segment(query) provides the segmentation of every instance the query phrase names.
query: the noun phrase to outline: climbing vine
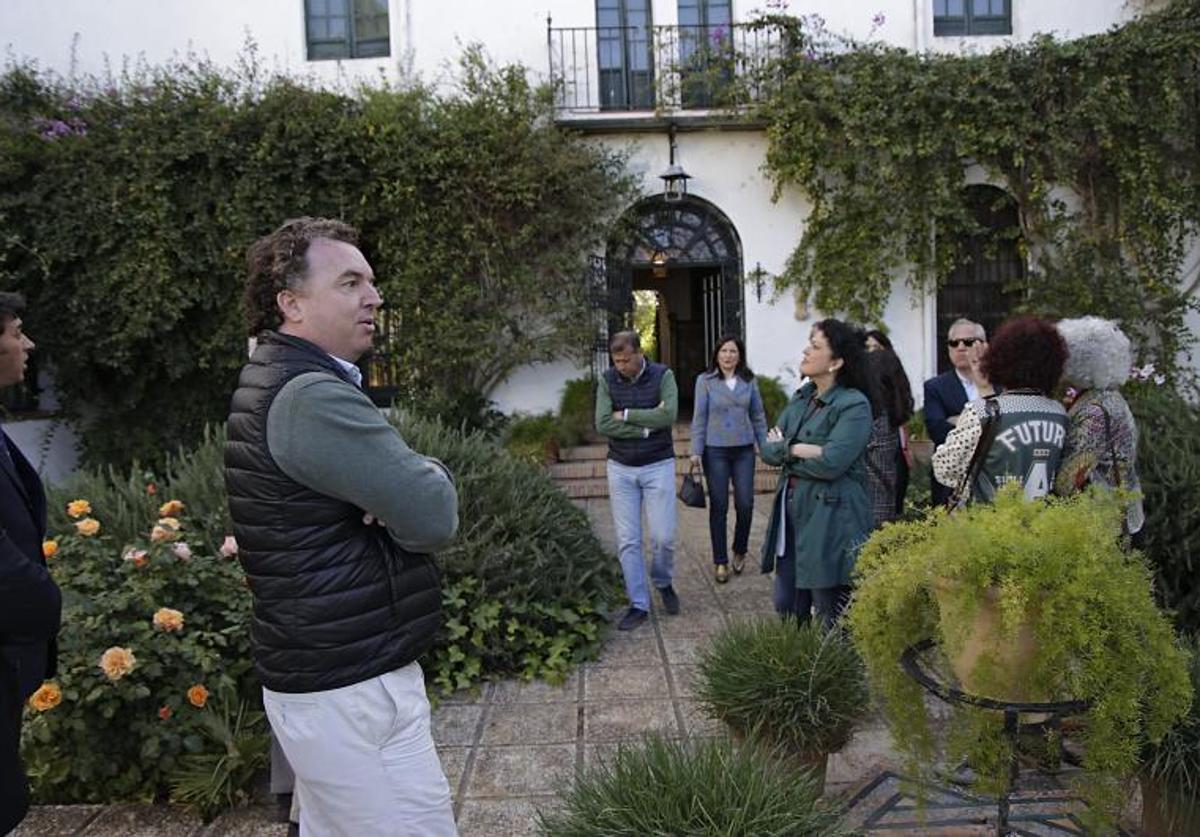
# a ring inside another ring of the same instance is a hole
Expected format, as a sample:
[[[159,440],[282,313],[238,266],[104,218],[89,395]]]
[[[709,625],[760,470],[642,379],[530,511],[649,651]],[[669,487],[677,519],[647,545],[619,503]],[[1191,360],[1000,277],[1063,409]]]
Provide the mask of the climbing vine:
[[[970,234],[1015,239],[1030,268],[1011,288],[1021,308],[1052,316],[1092,313],[1119,318],[1139,338],[1145,355],[1169,367],[1186,341],[1185,316],[1200,281],[1198,265],[1188,258],[1200,216],[1200,0],[1175,0],[1115,30],[1067,42],[1045,37],[978,55],[920,55],[878,43],[854,43],[828,34],[815,20],[770,14],[760,24],[781,28],[786,46],[768,69],[772,91],[754,114],[766,122],[769,141],[766,167],[778,190],[798,186],[813,205],[801,238],[776,284],[812,296],[817,307],[869,321],[880,317],[897,275],[919,292],[942,282],[964,255],[960,244]],[[965,187],[980,181],[1001,187],[1017,205],[1018,228],[988,233],[975,222]]]

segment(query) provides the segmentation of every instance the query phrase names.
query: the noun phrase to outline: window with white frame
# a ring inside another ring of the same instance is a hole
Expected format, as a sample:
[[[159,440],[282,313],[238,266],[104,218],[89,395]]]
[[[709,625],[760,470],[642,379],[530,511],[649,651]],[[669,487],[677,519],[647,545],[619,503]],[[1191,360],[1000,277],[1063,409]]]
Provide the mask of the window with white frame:
[[[305,17],[308,61],[390,56],[388,0],[305,0]]]
[[[1012,33],[1012,0],[933,0],[934,36],[989,35],[1007,35]]]

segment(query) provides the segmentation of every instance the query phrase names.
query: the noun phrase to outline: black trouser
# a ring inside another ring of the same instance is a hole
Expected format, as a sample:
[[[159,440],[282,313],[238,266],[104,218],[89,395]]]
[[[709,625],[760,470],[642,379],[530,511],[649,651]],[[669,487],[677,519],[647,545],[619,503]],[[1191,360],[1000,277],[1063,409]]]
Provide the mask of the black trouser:
[[[729,483],[732,478],[736,518],[733,550],[735,554],[746,555],[752,519],[755,457],[753,444],[735,447],[705,447],[702,456],[709,501],[709,524],[714,564],[728,564],[727,535],[727,520],[729,501]]]

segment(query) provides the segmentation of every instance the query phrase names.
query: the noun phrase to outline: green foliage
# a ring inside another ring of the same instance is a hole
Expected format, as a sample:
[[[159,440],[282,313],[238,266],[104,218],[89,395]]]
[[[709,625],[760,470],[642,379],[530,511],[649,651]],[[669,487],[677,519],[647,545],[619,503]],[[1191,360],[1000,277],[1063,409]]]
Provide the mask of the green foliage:
[[[929,440],[928,430],[925,421],[925,416],[923,408],[915,411],[909,419],[907,423],[907,427],[910,439],[915,440]]]
[[[554,125],[550,91],[534,88],[518,67],[493,68],[469,49],[452,96],[419,85],[340,91],[308,89],[294,79],[268,75],[249,54],[240,73],[227,76],[206,63],[171,64],[107,82],[59,80],[18,65],[0,76],[0,288],[23,290],[30,303],[25,323],[56,370],[56,388],[68,414],[84,423],[85,455],[90,463],[161,463],[164,453],[199,439],[205,423],[223,419],[246,344],[239,306],[246,246],[289,216],[338,216],[359,228],[400,341],[389,349],[402,395],[460,405],[472,397],[483,399],[516,366],[582,352],[589,342],[583,262],[612,218],[633,199],[622,157]]]
[[[562,807],[539,812],[539,831],[550,837],[590,837],[601,833],[613,837],[641,837],[648,834],[712,837],[830,837],[847,833],[837,826],[837,812],[820,804],[812,778],[783,769],[762,747],[736,746],[722,739],[703,739],[686,743],[651,736],[639,746],[622,744],[616,754],[578,777],[561,791]]]
[[[850,738],[855,723],[864,716],[868,707],[867,683],[862,663],[848,636],[813,625],[798,626],[793,620],[772,619],[736,624],[718,635],[700,659],[696,695],[706,713],[744,736],[752,736],[796,754],[830,753],[840,750]]]
[[[64,531],[72,523],[66,512],[66,504],[74,498],[88,498],[93,506],[105,510],[104,532],[117,543],[131,543],[146,532],[146,521],[152,519],[161,505],[168,499],[177,499],[185,503],[192,535],[217,549],[232,530],[224,484],[224,449],[225,435],[223,425],[206,425],[202,431],[200,444],[190,449],[181,448],[166,459],[161,475],[142,469],[135,463],[127,474],[113,467],[82,469],[61,484],[47,486],[50,531]]]
[[[1144,772],[1164,784],[1173,791],[1191,800],[1200,800],[1200,698],[1194,698],[1191,709],[1187,715],[1171,728],[1159,743],[1150,747],[1145,754]],[[1200,696],[1200,637],[1193,636],[1188,643],[1191,659],[1190,675],[1194,695]]]
[[[172,800],[197,808],[207,823],[222,810],[249,802],[256,775],[268,766],[270,755],[270,733],[265,714],[227,692],[221,695],[220,706],[203,714],[201,730],[206,740],[213,745],[213,749],[183,756],[170,778]]]
[[[539,415],[513,417],[507,426],[504,448],[515,457],[539,465],[553,460],[561,432],[559,420],[550,411]]]
[[[508,455],[482,433],[460,434],[447,431],[441,424],[394,410],[391,418],[412,448],[442,460],[454,475],[459,491],[460,530],[454,542],[438,556],[443,573],[446,630],[433,654],[432,679],[445,694],[485,677],[513,673],[528,677],[559,677],[575,663],[596,653],[607,607],[619,591],[619,564],[604,552],[583,511],[570,502],[540,468]]]
[[[567,381],[561,399],[559,413],[562,435],[560,442],[565,446],[574,446],[584,441],[588,435],[594,432],[595,395],[597,386],[596,379],[591,375]]]
[[[1115,496],[1092,491],[1066,501],[1026,502],[1015,485],[1000,491],[994,505],[975,505],[950,517],[934,511],[921,521],[894,523],[873,534],[858,562],[858,587],[847,618],[898,745],[909,754],[914,775],[931,770],[935,740],[925,715],[922,688],[897,665],[904,650],[921,639],[937,638],[944,649],[964,642],[982,598],[995,596],[1003,617],[1003,629],[974,672],[984,691],[1000,689],[1003,675],[987,660],[1012,643],[1021,624],[1029,623],[1038,643],[1037,654],[1019,687],[1028,694],[1090,701],[1085,732],[1086,791],[1100,817],[1114,817],[1121,807],[1121,780],[1136,770],[1138,746],[1146,738],[1157,742],[1186,710],[1191,697],[1186,654],[1176,643],[1167,617],[1156,608],[1151,595],[1149,571],[1139,556],[1124,553],[1118,539],[1122,510]],[[996,749],[998,713],[989,714],[985,723],[994,733],[973,740],[957,735],[977,772],[989,767],[991,786],[1004,785],[1005,761]],[[957,582],[965,600],[961,607],[940,613],[933,592],[941,578]]]
[[[755,376],[763,402],[768,427],[774,426],[780,414],[790,399],[778,378],[761,375]]]
[[[1146,514],[1144,549],[1154,571],[1155,589],[1163,605],[1175,611],[1177,626],[1184,632],[1200,633],[1200,409],[1194,399],[1196,388],[1181,383],[1179,388],[1146,382],[1127,384],[1126,391],[1139,428],[1138,470]]]
[[[37,798],[43,802],[92,802],[166,797],[168,780],[185,756],[218,753],[222,746],[204,734],[212,708],[188,699],[190,690],[199,685],[213,693],[226,692],[257,702],[249,636],[250,596],[236,560],[219,555],[212,541],[194,528],[186,507],[177,517],[181,527],[155,542],[150,536],[157,514],[147,515],[133,539],[119,539],[107,531],[110,509],[96,498],[89,518],[100,523],[99,533],[88,537],[70,527],[55,531],[58,550],[50,562],[52,574],[63,591],[64,616],[59,638],[58,678],[63,702],[48,711],[32,713],[25,728],[24,751]],[[137,661],[130,672],[111,680],[99,666],[103,653],[112,648],[128,649]],[[161,607],[182,613],[182,625],[175,630],[154,624]]]
[[[904,274],[917,292],[943,281],[966,254],[961,244],[973,235],[992,234],[991,244],[1015,240],[1030,269],[1009,288],[1027,309],[1052,317],[1091,314],[1118,318],[1162,367],[1170,367],[1185,336],[1184,319],[1189,303],[1180,289],[1188,238],[1200,209],[1200,147],[1194,142],[1200,121],[1194,64],[1200,52],[1200,1],[1172,0],[1163,8],[1107,33],[1061,43],[1047,36],[980,54],[913,53],[883,45],[846,42],[804,19],[771,14],[760,25],[780,28],[788,45],[765,70],[771,94],[754,115],[766,121],[769,144],[766,165],[778,188],[799,186],[813,206],[799,241],[776,285],[815,295],[814,306],[866,322],[881,317],[894,278]],[[966,188],[973,165],[1017,203],[1019,228],[987,233],[976,222]]]

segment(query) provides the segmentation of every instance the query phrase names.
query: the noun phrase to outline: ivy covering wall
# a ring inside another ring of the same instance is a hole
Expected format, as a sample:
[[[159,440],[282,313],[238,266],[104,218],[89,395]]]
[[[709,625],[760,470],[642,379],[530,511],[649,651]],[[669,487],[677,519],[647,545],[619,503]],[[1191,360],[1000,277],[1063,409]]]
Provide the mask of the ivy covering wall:
[[[1045,37],[978,55],[920,55],[879,44],[850,43],[824,32],[818,20],[771,15],[761,23],[782,28],[787,47],[768,70],[772,94],[755,115],[768,124],[767,169],[778,187],[798,186],[813,204],[798,244],[777,283],[813,295],[816,306],[867,321],[880,319],[895,277],[905,274],[914,290],[926,290],[946,278],[960,257],[959,241],[978,230],[966,199],[965,185],[979,177],[1004,189],[1017,203],[1019,228],[993,233],[1017,240],[1031,268],[1014,290],[1024,308],[1049,316],[1093,314],[1115,317],[1140,338],[1145,355],[1169,368],[1185,339],[1184,316],[1200,280],[1187,258],[1200,216],[1200,1],[1177,0],[1105,34],[1064,42]]]
[[[622,158],[554,126],[548,93],[533,88],[521,68],[491,68],[476,51],[468,51],[452,96],[419,87],[319,91],[286,77],[263,77],[250,55],[243,70],[228,73],[195,62],[158,68],[114,82],[67,83],[21,66],[0,75],[0,287],[27,294],[26,329],[55,368],[57,389],[68,415],[84,420],[85,458],[94,463],[158,462],[165,452],[196,441],[206,421],[223,420],[247,343],[240,308],[246,246],[290,216],[338,216],[359,228],[385,300],[399,316],[400,343],[396,366],[408,398],[449,400],[486,395],[517,365],[566,355],[587,345],[582,261],[602,241],[609,220],[634,198]]]

